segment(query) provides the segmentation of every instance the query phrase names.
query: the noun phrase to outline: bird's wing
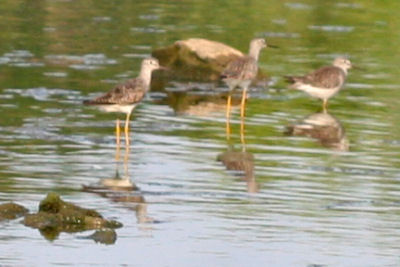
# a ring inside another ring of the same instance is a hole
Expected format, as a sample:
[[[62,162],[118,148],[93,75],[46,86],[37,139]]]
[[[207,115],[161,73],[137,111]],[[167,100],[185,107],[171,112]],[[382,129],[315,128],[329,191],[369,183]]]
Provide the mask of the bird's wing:
[[[308,74],[303,77],[302,82],[306,84],[309,84],[315,87],[331,89],[329,88],[335,88],[342,85],[345,79],[345,74],[342,69],[339,68],[334,66],[327,66],[319,68],[315,71]]]
[[[221,78],[224,79],[235,79],[250,80],[255,78],[256,77],[258,68],[256,60],[250,57],[246,56],[239,58],[230,62],[221,74]]]
[[[136,104],[142,100],[147,90],[146,86],[141,79],[136,78],[129,80],[124,83],[118,85],[111,90],[105,94],[92,100],[86,101],[85,104],[94,105],[98,105],[121,104]]]

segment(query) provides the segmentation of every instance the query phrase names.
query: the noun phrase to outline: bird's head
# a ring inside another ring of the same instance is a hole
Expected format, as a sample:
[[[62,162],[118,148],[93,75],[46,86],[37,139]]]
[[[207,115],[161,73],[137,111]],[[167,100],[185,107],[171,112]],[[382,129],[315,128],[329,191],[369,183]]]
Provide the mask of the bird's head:
[[[159,61],[155,58],[147,58],[142,61],[142,68],[144,68],[148,69],[152,71],[153,70],[160,69],[164,69],[164,67],[160,66]]]
[[[339,57],[334,60],[333,65],[342,69],[346,71],[347,71],[347,70],[352,68],[352,64],[349,59],[343,57]]]
[[[257,50],[261,50],[263,48],[267,47],[267,45],[265,39],[261,38],[256,38],[251,41],[250,45],[251,49],[253,47],[259,49]]]

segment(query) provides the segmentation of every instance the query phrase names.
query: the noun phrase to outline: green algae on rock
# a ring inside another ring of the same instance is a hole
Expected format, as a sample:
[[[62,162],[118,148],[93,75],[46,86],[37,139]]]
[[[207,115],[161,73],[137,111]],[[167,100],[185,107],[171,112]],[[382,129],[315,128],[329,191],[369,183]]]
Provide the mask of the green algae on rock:
[[[85,216],[97,217],[102,218],[102,217],[96,210],[82,208],[74,204],[63,201],[58,194],[52,192],[48,194],[46,198],[41,201],[39,205],[39,211],[43,212],[54,213],[67,213],[71,212],[78,213]]]
[[[8,203],[0,204],[0,221],[5,220],[10,220],[18,218],[24,215],[29,212],[26,208],[18,204],[10,202],[11,203]]]
[[[40,202],[39,208],[39,212],[35,214],[29,214],[24,217],[23,224],[26,226],[39,229],[40,231],[47,239],[52,240],[58,237],[60,232],[77,232],[95,229],[108,228],[117,228],[122,227],[122,224],[113,220],[105,220],[96,210],[82,208],[74,204],[63,201],[57,193],[49,193],[45,199]]]

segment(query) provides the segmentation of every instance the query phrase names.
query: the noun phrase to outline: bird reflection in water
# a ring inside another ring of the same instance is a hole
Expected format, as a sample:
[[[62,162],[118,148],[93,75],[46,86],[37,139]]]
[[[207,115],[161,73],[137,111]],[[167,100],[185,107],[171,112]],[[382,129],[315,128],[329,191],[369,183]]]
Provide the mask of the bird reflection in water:
[[[241,118],[240,125],[240,136],[241,150],[235,150],[234,145],[231,140],[230,136],[231,132],[229,119],[227,119],[226,124],[226,134],[228,147],[227,151],[222,153],[217,156],[217,161],[221,161],[225,166],[227,170],[238,171],[238,173],[247,184],[247,191],[250,193],[257,193],[259,190],[259,185],[256,181],[254,173],[254,157],[252,153],[246,151],[245,134],[245,127],[244,118]]]
[[[103,178],[98,183],[91,185],[84,185],[82,189],[86,192],[96,193],[101,196],[109,199],[115,202],[123,203],[128,208],[135,211],[136,217],[141,229],[145,230],[149,228],[144,225],[154,223],[155,221],[147,215],[147,204],[138,187],[131,181],[128,169],[129,157],[130,150],[128,144],[125,148],[123,160],[123,174],[120,176],[120,146],[117,146],[116,151],[116,168],[115,175],[111,178]]]
[[[316,139],[320,142],[322,146],[338,151],[349,151],[349,142],[345,134],[345,130],[339,120],[330,114],[326,112],[322,112],[320,113],[315,113],[308,116],[299,122],[295,124],[291,125],[287,127],[286,134],[293,136],[304,136]]]
[[[168,104],[174,110],[177,115],[206,116],[210,118],[214,113],[216,117],[223,112],[226,113],[227,93],[225,92],[216,90],[215,85],[208,83],[184,83],[174,82],[175,91],[167,91],[168,97],[164,100],[164,104]],[[242,175],[247,184],[247,188],[248,192],[258,192],[258,187],[254,175],[254,157],[252,153],[246,152],[245,139],[245,130],[244,117],[241,118],[240,130],[241,150],[236,151],[230,139],[231,132],[230,125],[230,117],[226,118],[226,134],[228,146],[228,150],[218,156],[217,160],[222,162],[228,170],[236,171]],[[231,106],[239,108],[241,103],[241,97],[232,96],[231,101]]]

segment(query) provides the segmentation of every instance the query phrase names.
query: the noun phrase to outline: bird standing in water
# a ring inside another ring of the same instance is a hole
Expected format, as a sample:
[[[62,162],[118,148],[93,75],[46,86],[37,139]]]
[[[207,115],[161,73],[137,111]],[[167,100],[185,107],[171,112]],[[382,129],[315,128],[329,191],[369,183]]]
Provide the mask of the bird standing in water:
[[[242,88],[241,111],[241,117],[244,117],[245,109],[245,103],[247,95],[247,91],[252,81],[256,78],[258,70],[258,62],[259,56],[261,49],[267,47],[265,40],[261,38],[256,38],[251,41],[250,44],[249,54],[232,61],[228,64],[221,74],[221,79],[228,85],[230,92],[227,101],[227,105],[226,116],[229,120],[231,105],[231,92],[237,87]],[[276,47],[268,44],[268,47],[272,47],[274,48]]]
[[[107,112],[120,112],[126,114],[125,127],[124,129],[126,144],[129,145],[129,122],[131,113],[138,103],[140,103],[150,88],[152,70],[162,69],[157,59],[153,58],[147,58],[142,61],[140,73],[138,77],[133,79],[128,80],[124,83],[118,85],[105,94],[92,100],[85,100],[83,104],[96,106]],[[119,119],[116,120],[116,140],[118,146],[120,143],[120,130]]]
[[[326,111],[328,99],[336,94],[343,86],[345,82],[348,72],[352,67],[351,61],[343,57],[337,57],[333,62],[331,66],[325,66],[318,69],[304,76],[286,76],[287,81],[291,83],[290,88],[297,89],[305,92],[312,96],[323,100],[323,110]]]

